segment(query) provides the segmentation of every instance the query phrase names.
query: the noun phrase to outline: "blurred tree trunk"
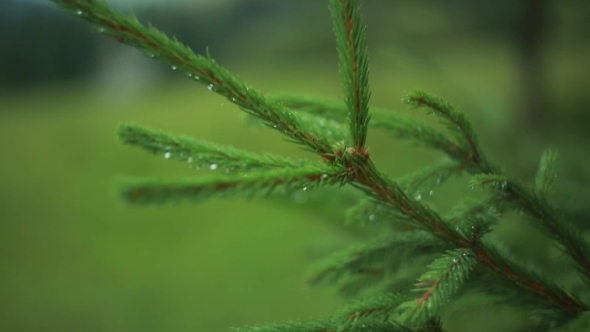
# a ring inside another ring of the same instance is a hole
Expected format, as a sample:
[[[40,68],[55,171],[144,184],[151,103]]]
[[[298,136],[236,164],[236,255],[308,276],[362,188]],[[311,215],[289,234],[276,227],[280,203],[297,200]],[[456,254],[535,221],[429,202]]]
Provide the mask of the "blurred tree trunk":
[[[543,61],[543,41],[546,23],[547,9],[548,0],[524,0],[522,10],[521,18],[517,34],[517,44],[519,61],[521,88],[518,100],[518,127],[529,130],[530,132],[535,133],[542,128],[548,119],[549,96],[547,87]]]

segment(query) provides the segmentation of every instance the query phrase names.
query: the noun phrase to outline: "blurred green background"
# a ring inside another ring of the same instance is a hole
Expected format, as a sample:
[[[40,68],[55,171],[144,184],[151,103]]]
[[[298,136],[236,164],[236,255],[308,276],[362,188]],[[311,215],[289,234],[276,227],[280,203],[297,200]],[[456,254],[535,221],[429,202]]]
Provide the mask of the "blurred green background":
[[[0,331],[226,331],[230,328],[290,319],[305,319],[329,315],[344,301],[329,290],[308,289],[300,284],[304,269],[318,257],[360,239],[355,230],[341,226],[343,211],[307,197],[288,197],[284,199],[216,200],[199,205],[129,207],[116,200],[113,181],[120,175],[147,176],[194,174],[188,167],[118,144],[114,134],[119,122],[131,122],[259,152],[312,158],[269,130],[249,127],[239,109],[198,84],[124,46],[91,32],[90,26],[57,10],[49,1],[8,0],[0,5],[0,97],[0,239],[2,267]],[[442,96],[469,114],[487,152],[514,174],[531,180],[542,149],[549,145],[559,149],[563,158],[563,201],[580,220],[587,221],[588,147],[590,60],[590,5],[580,1],[382,1],[363,1],[368,29],[373,106],[392,109],[434,121],[416,112],[407,111],[400,101],[404,93],[417,87]],[[144,23],[149,21],[202,53],[207,45],[219,62],[260,90],[271,93],[292,92],[341,99],[337,57],[326,1],[219,0],[215,1],[153,1],[110,1],[117,9],[134,11]],[[370,132],[370,146],[378,165],[396,177],[437,160],[442,155],[389,139],[385,133]],[[444,209],[467,191],[464,182],[454,181],[432,197],[432,203]],[[506,240],[524,255],[531,250],[514,235]],[[504,232],[510,234],[527,227],[519,224]],[[469,331],[469,325],[454,324],[457,331]]]

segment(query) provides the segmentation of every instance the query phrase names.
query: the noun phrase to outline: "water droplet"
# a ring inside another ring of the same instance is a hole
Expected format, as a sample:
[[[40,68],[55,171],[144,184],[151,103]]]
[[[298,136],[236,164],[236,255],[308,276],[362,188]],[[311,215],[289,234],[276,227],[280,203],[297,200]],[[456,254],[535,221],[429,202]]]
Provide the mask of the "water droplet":
[[[375,220],[375,216],[376,215],[372,214],[369,216],[369,220],[371,221]]]
[[[324,174],[320,177],[323,179],[324,179],[328,178],[328,174]]]
[[[77,15],[82,15],[85,13],[80,9],[79,8],[76,12]]]
[[[191,157],[190,156],[187,160],[188,163],[192,163],[193,162],[193,158]]]
[[[175,70],[178,68],[175,66],[170,67],[173,69],[171,70]]]
[[[306,191],[307,190],[307,186],[304,186],[303,189],[303,191]]]
[[[415,197],[417,200],[421,200],[422,198],[421,194],[417,194],[417,196]]]
[[[200,77],[196,75],[194,75],[194,79],[196,80],[200,80]]]
[[[105,31],[105,29],[101,27],[101,28],[98,29],[99,34],[100,33],[104,33]]]
[[[430,190],[429,193],[430,196],[434,195],[433,194],[433,190]]]
[[[212,85],[214,84],[209,84],[211,85],[208,85],[207,89],[211,91],[213,91],[214,86]]]
[[[191,78],[192,76],[192,74],[190,73],[185,74],[187,75],[187,77]]]
[[[231,98],[232,102],[235,102],[237,100],[233,97]]]
[[[211,164],[209,168],[211,169],[209,170],[216,170],[218,166],[217,164]]]
[[[171,153],[170,152],[166,152],[164,155],[165,158],[168,159],[171,157]]]

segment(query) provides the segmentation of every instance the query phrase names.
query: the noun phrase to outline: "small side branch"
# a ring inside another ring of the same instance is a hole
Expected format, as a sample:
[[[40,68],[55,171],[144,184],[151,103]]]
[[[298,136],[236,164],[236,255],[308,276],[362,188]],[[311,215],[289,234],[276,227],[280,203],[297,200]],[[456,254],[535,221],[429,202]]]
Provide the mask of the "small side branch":
[[[327,138],[311,124],[306,124],[281,103],[266,96],[232,74],[225,68],[216,63],[209,55],[205,56],[195,54],[192,50],[175,39],[170,38],[162,32],[151,26],[143,26],[134,15],[125,15],[115,12],[102,0],[50,0],[76,16],[93,24],[98,28],[98,32],[118,41],[138,49],[151,58],[164,62],[198,82],[205,85],[209,90],[221,95],[247,113],[261,119],[269,127],[306,146],[314,151],[325,153],[333,152]]]
[[[261,196],[267,196],[277,191],[284,193],[296,190],[307,190],[322,185],[332,185],[344,182],[347,173],[335,167],[320,164],[316,166],[308,166],[299,169],[287,168],[269,171],[250,172],[246,174],[224,175],[217,175],[209,177],[167,180],[155,179],[131,179],[121,180],[121,196],[130,203],[164,203],[172,201],[187,200],[200,202],[213,197],[225,197],[239,194],[246,197]]]
[[[365,29],[358,0],[331,0],[331,8],[340,62],[340,67],[346,102],[348,110],[350,131],[354,142],[355,149],[362,151],[365,147],[369,117],[369,105],[370,94],[368,60]]]

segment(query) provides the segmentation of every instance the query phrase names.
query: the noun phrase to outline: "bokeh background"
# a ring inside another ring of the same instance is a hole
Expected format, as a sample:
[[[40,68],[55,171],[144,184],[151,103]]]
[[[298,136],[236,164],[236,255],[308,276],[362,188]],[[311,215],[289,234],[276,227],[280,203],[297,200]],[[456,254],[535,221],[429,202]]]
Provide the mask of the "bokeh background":
[[[185,165],[168,161],[119,144],[114,134],[119,122],[132,122],[250,150],[314,159],[269,130],[249,126],[241,111],[203,86],[125,46],[92,32],[90,25],[63,13],[47,0],[5,0],[0,2],[0,276],[0,331],[224,331],[237,327],[291,319],[307,319],[331,314],[344,300],[329,289],[308,289],[300,284],[304,269],[317,258],[361,239],[363,232],[342,225],[343,207],[321,201],[322,195],[299,194],[273,199],[215,200],[199,205],[128,207],[114,196],[114,180],[121,175],[149,176],[194,174]],[[515,176],[531,181],[542,150],[549,145],[562,153],[557,198],[584,230],[590,213],[588,208],[590,97],[590,2],[569,0],[486,1],[482,0],[362,0],[368,31],[373,105],[434,121],[418,112],[409,110],[399,101],[405,92],[417,87],[442,96],[469,114],[488,154]],[[292,92],[341,99],[338,64],[327,1],[319,0],[112,0],[108,2],[122,11],[133,10],[142,22],[149,22],[203,53],[208,46],[213,57],[255,87],[270,93]],[[369,141],[378,165],[396,177],[437,160],[442,156],[371,131]],[[532,244],[541,239],[523,223],[501,226],[498,231],[518,256],[543,259],[545,252]],[[437,191],[429,200],[444,210],[461,195],[472,193],[460,179]],[[445,317],[457,331],[473,331],[473,326],[459,319],[467,311],[450,308]],[[479,328],[478,332],[502,323],[491,318],[498,312],[477,312],[483,318],[494,322]]]

